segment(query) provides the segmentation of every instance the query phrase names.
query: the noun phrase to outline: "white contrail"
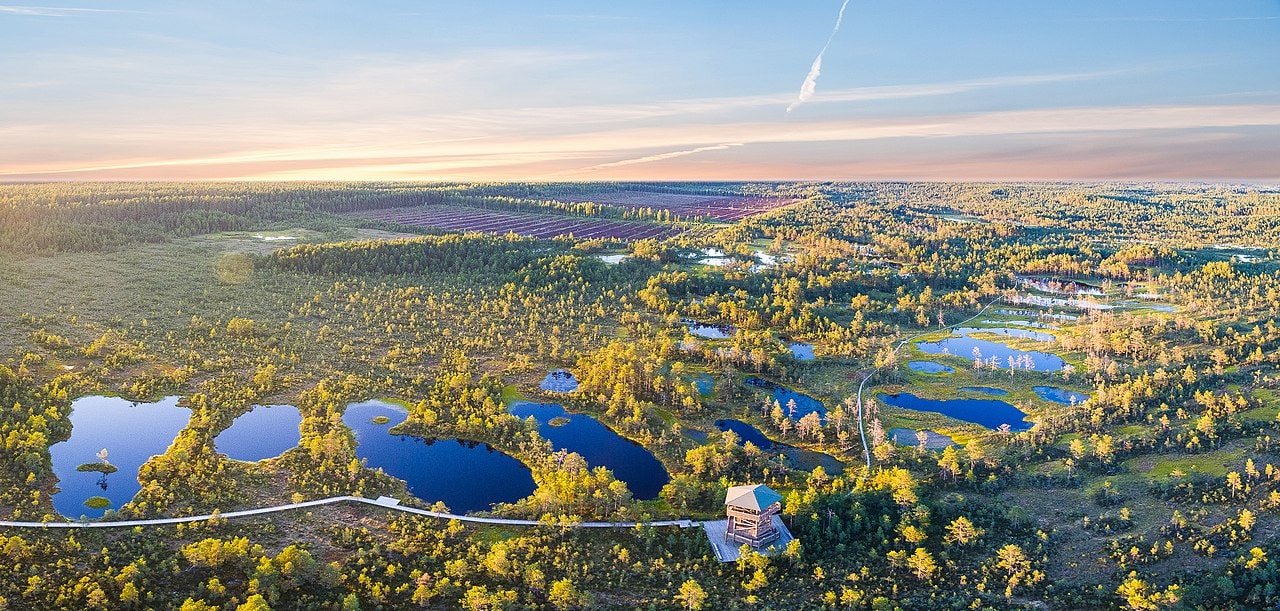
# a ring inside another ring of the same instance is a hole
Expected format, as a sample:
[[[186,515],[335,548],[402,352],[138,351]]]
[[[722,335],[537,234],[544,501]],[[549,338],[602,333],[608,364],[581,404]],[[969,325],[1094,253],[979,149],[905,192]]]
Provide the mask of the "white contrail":
[[[659,161],[684,156],[711,151],[725,150],[730,148],[742,146],[743,143],[734,142],[698,147],[693,149],[676,151],[661,153],[638,158],[628,159],[596,165],[586,169],[593,170]]]
[[[841,6],[833,29],[826,42],[814,60],[797,97],[786,109],[786,113],[790,113],[797,107],[812,97],[816,90],[817,80],[821,72],[821,66],[824,54],[840,28],[849,0],[844,0]]]

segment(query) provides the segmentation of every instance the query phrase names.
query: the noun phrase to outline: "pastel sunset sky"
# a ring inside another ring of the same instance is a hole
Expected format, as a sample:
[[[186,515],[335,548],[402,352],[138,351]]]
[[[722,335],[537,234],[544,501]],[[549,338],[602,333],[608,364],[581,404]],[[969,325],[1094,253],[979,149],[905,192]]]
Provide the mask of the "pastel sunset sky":
[[[1274,0],[936,0],[849,0],[836,32],[840,0],[450,1],[239,1],[165,2],[114,0],[51,5],[0,4],[0,180],[230,179],[235,180],[863,180],[1173,179],[1273,182],[1280,179],[1280,1]]]

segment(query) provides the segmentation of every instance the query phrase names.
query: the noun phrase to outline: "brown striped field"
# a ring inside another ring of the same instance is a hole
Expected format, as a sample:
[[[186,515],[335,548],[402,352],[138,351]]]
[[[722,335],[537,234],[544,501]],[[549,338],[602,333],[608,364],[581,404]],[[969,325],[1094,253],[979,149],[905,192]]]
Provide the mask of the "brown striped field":
[[[426,227],[456,231],[470,231],[501,234],[512,233],[524,236],[547,238],[571,235],[578,238],[613,238],[630,241],[652,238],[665,238],[680,232],[668,225],[637,221],[605,219],[501,210],[491,210],[449,205],[428,205],[370,210],[353,213],[346,216],[411,226]]]

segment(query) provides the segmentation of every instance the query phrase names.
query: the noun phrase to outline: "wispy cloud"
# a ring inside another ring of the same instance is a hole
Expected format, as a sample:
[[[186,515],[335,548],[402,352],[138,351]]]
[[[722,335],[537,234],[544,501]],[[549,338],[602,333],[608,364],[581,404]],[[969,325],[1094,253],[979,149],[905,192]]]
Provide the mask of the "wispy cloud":
[[[0,91],[14,91],[35,89],[39,89],[59,84],[59,81],[49,80],[43,80],[41,81],[28,81],[18,82],[0,83]]]
[[[595,170],[661,161],[705,152],[724,150],[742,146],[742,143],[725,143],[684,150],[667,152],[595,165],[586,169]]]
[[[730,114],[774,107],[791,99],[790,93],[668,100],[642,104],[574,105],[567,106],[511,108],[458,113],[439,119],[467,124],[486,125],[514,124],[523,126],[569,122],[582,126],[599,123],[639,121],[673,117],[701,118],[714,114],[721,121]],[[1145,70],[1135,68],[1088,72],[1004,76],[930,83],[860,87],[826,91],[808,102],[812,104],[883,101],[956,95],[993,89],[1024,87],[1049,84],[1085,81],[1138,73]]]
[[[51,7],[29,6],[0,5],[0,13],[27,16],[52,17],[61,17],[82,16],[92,14],[114,13],[135,14],[157,14],[152,12],[131,10],[73,7]]]
[[[240,150],[224,153],[175,152],[187,142],[234,144],[229,136],[217,141],[216,127],[159,130],[140,136],[123,131],[98,137],[120,147],[114,136],[139,138],[150,152],[170,151],[170,155],[77,164],[70,161],[15,165],[0,170],[0,178],[210,178],[287,177],[296,179],[341,176],[348,178],[454,179],[585,178],[676,175],[692,177],[697,172],[729,177],[739,157],[765,155],[790,175],[840,177],[826,165],[800,175],[801,162],[791,158],[795,151],[833,151],[836,156],[874,159],[875,151],[894,151],[904,143],[939,140],[925,148],[930,159],[976,146],[1001,147],[1034,135],[1036,143],[1072,138],[1078,155],[1088,156],[1089,142],[1106,142],[1113,159],[1122,157],[1124,146],[1138,147],[1156,134],[1169,134],[1166,158],[1188,158],[1207,144],[1187,140],[1210,129],[1259,134],[1253,142],[1280,128],[1280,105],[1222,105],[1214,106],[1146,106],[1048,109],[913,117],[907,116],[797,123],[780,121],[695,126],[647,126],[569,134],[513,134],[497,137],[416,142],[406,138],[403,131],[357,132],[344,144],[335,144],[330,130],[264,133],[258,142],[239,142]],[[1264,141],[1236,175],[1263,177],[1280,175],[1280,171]],[[671,163],[674,159],[716,150],[735,151],[706,164]],[[988,154],[984,176],[999,174],[1002,162],[1018,157],[1006,150]],[[1162,162],[1161,151],[1145,147],[1154,168]],[[928,162],[915,163],[920,176],[929,176]],[[1229,142],[1221,145],[1225,153],[1243,159]],[[48,139],[51,133],[39,129],[28,136]],[[1124,137],[1125,133],[1143,133],[1143,138]]]
[[[790,113],[797,107],[811,98],[816,91],[817,81],[820,75],[824,55],[842,24],[843,16],[850,0],[843,0],[833,28],[825,44],[815,58],[803,82],[799,93],[795,100],[786,108],[786,113]]]

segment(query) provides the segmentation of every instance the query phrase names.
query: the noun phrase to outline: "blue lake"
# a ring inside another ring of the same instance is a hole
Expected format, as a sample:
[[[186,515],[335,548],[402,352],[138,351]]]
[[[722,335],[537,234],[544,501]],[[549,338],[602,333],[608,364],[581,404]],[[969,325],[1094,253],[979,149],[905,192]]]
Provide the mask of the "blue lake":
[[[138,479],[138,470],[150,457],[164,453],[181,430],[186,427],[190,419],[190,410],[177,405],[179,397],[167,397],[154,403],[135,403],[116,397],[88,396],[73,401],[70,417],[72,428],[70,439],[54,444],[49,448],[53,469],[59,480],[59,490],[52,498],[55,509],[68,518],[77,518],[82,515],[92,518],[101,517],[106,510],[88,508],[83,503],[91,497],[102,496],[111,500],[110,509],[118,509],[133,498],[141,488]],[[108,452],[107,461],[119,470],[107,475],[96,472],[81,472],[76,469],[81,464],[98,462],[97,454],[105,448]]]
[[[722,432],[731,431],[737,435],[739,445],[744,445],[749,442],[766,452],[782,453],[789,461],[792,466],[811,472],[816,466],[821,466],[830,474],[838,474],[843,472],[844,464],[833,457],[823,453],[812,451],[771,440],[762,431],[750,424],[736,419],[715,420],[715,426]]]
[[[746,379],[747,384],[754,387],[772,391],[772,398],[777,401],[782,408],[784,413],[793,419],[798,421],[809,413],[817,413],[825,422],[826,410],[821,402],[809,396],[792,390],[769,381],[754,377],[750,377]],[[789,403],[795,401],[795,410],[790,410]]]
[[[915,345],[922,353],[951,355],[969,359],[978,358],[989,363],[994,356],[996,367],[1009,369],[1009,358],[1021,361],[1030,360],[1036,371],[1060,371],[1066,364],[1062,358],[1056,355],[1039,351],[1021,351],[1001,343],[967,336],[953,336],[934,342],[922,341]]]
[[[967,386],[958,388],[958,390],[963,391],[975,392],[995,396],[1008,396],[1008,391],[1002,389],[990,387]]]
[[[889,406],[917,411],[936,412],[956,419],[981,425],[991,429],[996,429],[1003,424],[1009,424],[1012,431],[1025,431],[1031,428],[1033,424],[1024,420],[1026,414],[1007,402],[991,399],[959,399],[937,400],[918,397],[910,393],[892,394],[879,393],[876,397]]]
[[[626,482],[635,499],[646,500],[657,498],[659,491],[670,479],[666,469],[656,457],[641,445],[621,436],[589,414],[569,414],[561,405],[517,402],[510,405],[509,412],[522,419],[533,417],[539,424],[539,434],[557,448],[577,453],[592,467],[606,466],[620,480]],[[558,417],[568,421],[557,426],[550,422]]]
[[[739,438],[739,443],[744,444],[748,441],[763,450],[772,450],[774,446],[774,442],[766,436],[757,428],[745,422],[734,419],[721,419],[714,422],[715,426],[722,432],[733,431]]]
[[[406,420],[407,412],[402,406],[375,400],[347,405],[342,420],[353,432],[357,441],[356,454],[372,468],[381,468],[384,472],[405,481],[410,492],[427,503],[442,501],[455,513],[464,513],[491,509],[492,503],[510,503],[530,495],[536,487],[529,468],[516,459],[492,448],[488,444],[451,439],[429,440],[407,435],[394,435],[389,432],[390,428]],[[377,424],[372,421],[379,416],[390,418],[386,424]]]
[[[566,369],[557,369],[548,373],[540,383],[539,387],[545,391],[566,393],[577,390],[579,383],[574,375]]]
[[[709,395],[714,392],[715,384],[715,379],[710,375],[705,373],[701,373],[693,376],[693,383],[697,386],[698,392],[702,395]]]
[[[931,361],[911,361],[907,363],[908,368],[913,371],[932,374],[945,374],[954,373],[955,369],[949,366],[939,363]]]
[[[724,324],[707,324],[689,319],[683,319],[681,322],[689,328],[690,333],[696,336],[708,339],[726,339],[731,337],[736,333],[737,329],[734,325]]]
[[[257,405],[250,411],[236,418],[230,427],[218,434],[214,441],[217,450],[236,460],[254,462],[275,457],[298,445],[301,439],[300,428],[302,417],[298,409],[291,405]]]
[[[798,342],[792,342],[787,346],[794,359],[801,361],[811,361],[815,359],[814,346],[810,344]]]
[[[888,432],[891,440],[896,444],[904,446],[919,447],[919,440],[916,430],[907,428],[891,428]],[[943,449],[952,445],[956,445],[953,439],[946,435],[930,430],[924,430],[926,437],[925,445],[926,449]]]
[[[1090,395],[1076,392],[1056,387],[1044,386],[1036,386],[1032,389],[1039,397],[1045,400],[1067,405],[1079,404],[1089,400]]]

